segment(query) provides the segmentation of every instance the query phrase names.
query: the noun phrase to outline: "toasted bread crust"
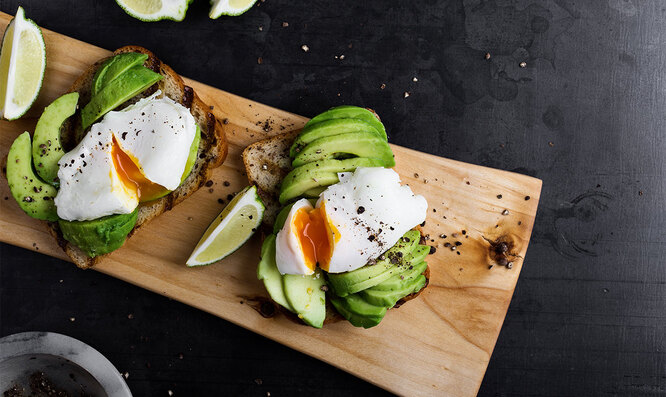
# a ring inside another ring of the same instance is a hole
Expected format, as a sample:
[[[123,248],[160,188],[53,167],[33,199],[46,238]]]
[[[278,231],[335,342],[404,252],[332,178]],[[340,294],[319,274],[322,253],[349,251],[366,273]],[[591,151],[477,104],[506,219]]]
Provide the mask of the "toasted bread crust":
[[[209,107],[201,101],[192,88],[184,84],[182,78],[147,49],[136,46],[127,46],[115,50],[114,55],[129,52],[136,52],[148,55],[145,66],[162,75],[163,79],[139,95],[118,107],[123,108],[160,89],[166,96],[188,108],[201,129],[201,139],[198,152],[198,157],[190,174],[177,189],[162,198],[146,203],[139,204],[137,223],[129,234],[128,238],[149,221],[169,210],[200,188],[209,178],[214,168],[222,164],[227,154],[228,146],[222,125],[210,111]],[[77,266],[81,268],[89,268],[100,262],[107,254],[91,258],[80,249],[64,239],[57,223],[50,222],[48,225],[50,233],[55,237],[58,243]],[[92,65],[73,83],[68,92],[78,92],[80,96],[80,103],[85,104],[90,100],[92,83],[95,73],[107,58],[104,58]],[[84,131],[81,129],[79,111],[63,125],[61,136],[65,149],[71,149],[82,137]]]

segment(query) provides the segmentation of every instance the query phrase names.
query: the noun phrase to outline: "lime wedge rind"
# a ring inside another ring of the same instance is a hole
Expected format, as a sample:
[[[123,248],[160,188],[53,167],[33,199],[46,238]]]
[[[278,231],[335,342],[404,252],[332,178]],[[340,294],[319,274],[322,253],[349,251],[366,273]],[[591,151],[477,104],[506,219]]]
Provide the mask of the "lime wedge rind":
[[[211,0],[211,8],[208,16],[212,19],[216,19],[223,15],[230,16],[237,16],[242,14],[246,12],[253,7],[257,0]]]
[[[254,233],[261,223],[265,208],[258,195],[256,186],[250,186],[239,193],[211,223],[194,249],[186,263],[188,267],[208,265],[220,261],[240,248]],[[231,242],[221,239],[230,235],[233,237]],[[245,214],[250,213],[254,216],[242,218]],[[220,244],[227,245],[219,248]]]
[[[10,23],[5,31],[5,35],[13,28],[13,34],[12,41],[9,48],[3,48],[4,51],[10,51],[10,57],[6,76],[3,71],[0,78],[4,80],[5,86],[4,103],[2,103],[2,117],[8,120],[15,120],[23,116],[35,102],[42,87],[46,65],[46,53],[45,42],[40,28],[34,21],[25,18],[24,8],[19,7],[15,17]],[[16,75],[25,76],[25,72],[36,72],[36,75],[32,75],[28,84],[32,90],[22,90],[18,94],[22,96],[21,103],[16,103]],[[37,51],[38,65],[19,64],[23,61],[18,55],[36,56],[31,51]],[[23,48],[22,37],[32,39],[36,48]],[[3,36],[3,45],[5,37]]]
[[[140,12],[135,5],[137,3],[142,3],[142,0],[116,0],[116,3],[129,15],[144,22],[154,22],[164,20],[181,21],[185,18],[189,5],[193,0],[161,0],[160,2],[162,6],[159,10],[149,13]]]

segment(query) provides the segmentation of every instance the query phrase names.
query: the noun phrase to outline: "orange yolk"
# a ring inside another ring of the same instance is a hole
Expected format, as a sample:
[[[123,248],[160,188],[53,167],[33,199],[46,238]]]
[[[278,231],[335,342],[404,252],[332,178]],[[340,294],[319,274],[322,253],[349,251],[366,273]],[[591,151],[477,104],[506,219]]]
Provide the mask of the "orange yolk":
[[[139,168],[129,155],[122,150],[114,137],[111,153],[115,169],[121,181],[129,189],[137,191],[139,201],[143,202],[152,200],[168,192],[166,188],[147,179],[142,173]]]
[[[324,270],[328,272],[330,260],[333,252],[334,243],[340,240],[340,235],[335,226],[329,223],[323,205],[320,207],[309,211],[304,208],[297,210],[292,221],[292,226],[295,231],[297,237],[304,257],[306,266],[313,270],[317,265]]]

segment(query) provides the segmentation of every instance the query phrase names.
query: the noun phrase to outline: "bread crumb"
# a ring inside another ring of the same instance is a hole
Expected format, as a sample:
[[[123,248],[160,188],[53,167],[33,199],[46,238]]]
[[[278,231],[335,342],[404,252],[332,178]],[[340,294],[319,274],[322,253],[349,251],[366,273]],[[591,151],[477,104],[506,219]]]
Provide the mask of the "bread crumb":
[[[301,46],[301,48],[304,52],[308,52],[309,51],[309,47],[308,46],[304,44],[304,45]]]
[[[285,21],[286,22],[282,22],[282,27],[285,28],[283,27],[288,27],[289,25],[289,23]]]

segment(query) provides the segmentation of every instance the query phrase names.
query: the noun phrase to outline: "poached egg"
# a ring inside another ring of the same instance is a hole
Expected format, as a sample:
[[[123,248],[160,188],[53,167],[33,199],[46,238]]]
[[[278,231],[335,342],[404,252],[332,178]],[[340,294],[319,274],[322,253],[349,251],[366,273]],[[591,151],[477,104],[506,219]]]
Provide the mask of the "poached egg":
[[[307,199],[298,200],[292,207],[282,228],[276,236],[276,263],[281,274],[313,274],[317,266],[330,273],[340,273],[354,270],[363,266],[389,249],[408,231],[426,219],[427,203],[423,196],[413,194],[408,185],[401,186],[398,174],[391,169],[376,167],[356,169],[353,173],[339,173],[339,183],[329,186],[320,196],[314,207]]]
[[[85,136],[73,150],[67,153],[60,159],[58,175],[60,188],[54,200],[59,218],[70,221],[80,221],[96,219],[108,215],[132,213],[142,199],[151,198],[175,189],[179,186],[196,132],[196,122],[188,109],[158,92],[120,111],[109,111],[101,121],[93,125]]]

